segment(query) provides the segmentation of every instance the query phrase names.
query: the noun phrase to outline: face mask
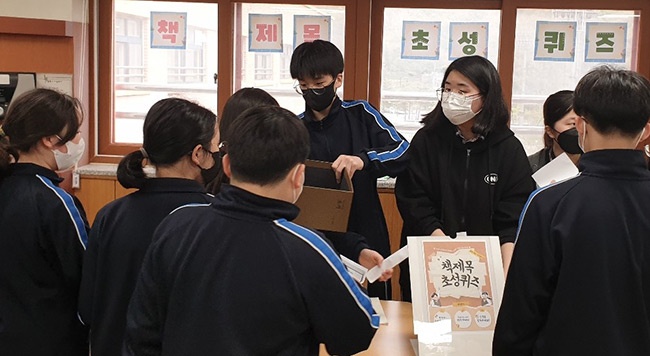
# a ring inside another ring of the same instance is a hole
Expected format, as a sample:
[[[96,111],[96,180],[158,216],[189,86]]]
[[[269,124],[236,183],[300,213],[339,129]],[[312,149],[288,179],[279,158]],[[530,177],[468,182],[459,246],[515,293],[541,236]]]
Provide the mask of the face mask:
[[[324,92],[320,95],[315,94],[313,90],[307,90],[303,97],[308,107],[315,111],[320,112],[328,108],[334,99],[335,93],[334,85],[336,81],[335,79],[331,84],[323,88]]]
[[[67,149],[67,153],[64,153],[58,150],[52,150],[57,166],[57,171],[64,171],[76,165],[85,151],[85,142],[82,137],[78,143],[74,143],[71,141],[66,142],[65,145]]]
[[[471,107],[474,100],[478,98],[478,96],[468,99],[463,95],[452,92],[443,93],[443,96],[441,102],[442,110],[444,114],[452,124],[458,126],[470,120],[478,114],[472,111]]]
[[[641,141],[645,131],[645,127],[644,127],[641,132],[637,141],[635,145],[635,147],[639,147],[638,146]]]
[[[214,180],[217,176],[221,170],[221,160],[220,151],[211,152],[212,157],[214,161],[212,168],[205,169],[199,166],[201,170],[201,176],[203,180],[204,185],[206,185]]]
[[[582,154],[583,152],[579,144],[579,137],[577,129],[573,128],[562,132],[556,137],[556,141],[559,145],[562,150],[568,154]]]

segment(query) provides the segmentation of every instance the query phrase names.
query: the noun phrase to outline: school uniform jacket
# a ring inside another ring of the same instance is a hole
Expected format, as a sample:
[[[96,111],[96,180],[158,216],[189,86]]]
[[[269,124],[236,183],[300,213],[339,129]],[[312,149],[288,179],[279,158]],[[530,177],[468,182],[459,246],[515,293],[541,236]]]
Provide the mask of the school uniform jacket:
[[[40,166],[28,163],[17,163],[11,165],[6,175],[0,179],[0,354],[16,356],[49,355],[63,356],[88,354],[88,331],[77,318],[77,296],[81,277],[82,259],[87,239],[87,224],[84,210],[78,200],[57,186],[62,180],[55,172]]]
[[[110,203],[99,211],[91,229],[88,250],[84,259],[83,274],[79,297],[79,312],[82,319],[91,329],[91,347],[93,356],[121,355],[121,351],[126,321],[127,306],[133,292],[144,256],[157,226],[169,213],[180,206],[192,203],[208,203],[213,196],[205,193],[204,187],[194,180],[175,178],[153,178],[147,180],[142,188],[137,191]]]
[[[352,180],[354,191],[347,231],[358,233],[366,238],[370,247],[385,256],[390,254],[388,232],[377,190],[377,178],[385,176],[395,176],[403,170],[408,163],[408,151],[409,143],[402,137],[388,120],[366,101],[342,101],[336,96],[327,117],[320,121],[314,119],[313,112],[309,109],[299,116],[305,124],[310,134],[310,159],[333,162],[341,155],[355,155],[361,158],[364,163],[363,170],[355,172]]]
[[[128,310],[124,353],[130,355],[319,355],[319,343],[324,343],[330,353],[344,355],[356,353],[367,348],[378,326],[378,317],[373,310],[369,299],[347,273],[337,255],[317,233],[290,222],[298,213],[298,208],[286,202],[262,197],[226,184],[211,205],[182,207],[175,211],[160,224],[145,258],[140,276]]]
[[[579,166],[581,172],[579,176],[541,189],[532,194],[523,213],[495,330],[493,345],[493,355],[650,355],[650,217],[650,174],[646,167],[642,151],[630,150],[600,150],[588,152],[581,156]]]
[[[502,244],[514,241],[518,218],[529,195],[535,187],[527,157],[521,144],[512,131],[505,127],[489,133],[485,138],[466,143],[457,135],[455,126],[446,121],[437,128],[423,128],[416,133],[410,149],[411,160],[407,170],[397,178],[395,190],[398,208],[404,221],[403,238],[407,236],[429,235],[437,229],[441,229],[447,234],[455,238],[456,233],[464,231],[471,235],[498,235]]]
[[[436,128],[424,128],[418,131],[413,139],[410,150],[411,159],[407,170],[397,178],[395,189],[397,205],[404,222],[401,245],[406,246],[408,236],[429,235],[437,229],[452,237],[463,231],[470,235],[498,235],[501,243],[514,242],[515,234],[519,216],[528,197],[535,187],[527,157],[521,144],[510,129],[504,128],[492,131],[485,137],[465,144],[457,134],[457,127],[446,120]],[[407,260],[401,266],[400,282],[404,300],[411,301],[410,279]]]

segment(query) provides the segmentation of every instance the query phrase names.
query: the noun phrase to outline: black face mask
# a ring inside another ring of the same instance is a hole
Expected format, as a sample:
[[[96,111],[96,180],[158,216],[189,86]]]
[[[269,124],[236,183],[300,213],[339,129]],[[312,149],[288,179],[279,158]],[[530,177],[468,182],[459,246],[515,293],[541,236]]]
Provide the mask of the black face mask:
[[[221,170],[221,156],[219,151],[211,152],[214,161],[214,165],[211,168],[205,169],[199,166],[201,170],[201,175],[203,180],[203,184],[206,185],[214,180],[217,176]]]
[[[336,81],[335,79],[331,84],[323,88],[324,93],[318,96],[313,90],[309,89],[306,92],[303,97],[308,107],[315,111],[320,112],[328,108],[334,99],[335,93],[334,85]]]
[[[582,154],[583,152],[579,145],[579,140],[578,133],[577,129],[573,128],[564,131],[559,134],[556,139],[557,143],[559,144],[560,148],[568,154]]]

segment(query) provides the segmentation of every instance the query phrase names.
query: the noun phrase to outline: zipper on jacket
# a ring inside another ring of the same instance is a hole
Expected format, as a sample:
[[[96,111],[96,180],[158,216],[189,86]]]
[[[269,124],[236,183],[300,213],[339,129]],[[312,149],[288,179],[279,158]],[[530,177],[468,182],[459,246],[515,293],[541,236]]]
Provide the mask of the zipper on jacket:
[[[332,155],[329,140],[327,133],[324,132],[324,128],[323,121],[322,119],[319,123],[320,127],[319,127],[326,144],[327,153],[328,157],[331,157]]]
[[[463,189],[463,207],[461,219],[460,221],[461,223],[459,228],[464,228],[465,232],[468,229],[465,225],[465,220],[467,204],[468,188],[469,165],[470,159],[471,149],[467,149],[466,162],[465,169],[465,173]]]

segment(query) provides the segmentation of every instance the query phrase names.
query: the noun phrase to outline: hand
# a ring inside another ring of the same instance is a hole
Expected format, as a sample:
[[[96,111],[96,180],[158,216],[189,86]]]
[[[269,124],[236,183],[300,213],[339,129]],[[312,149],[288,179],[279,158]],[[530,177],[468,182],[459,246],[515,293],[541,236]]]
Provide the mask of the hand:
[[[380,267],[384,259],[381,254],[373,250],[369,249],[363,249],[359,255],[359,264],[360,264],[369,270],[370,269],[376,266]],[[384,282],[391,278],[393,273],[393,269],[391,268],[383,271],[381,275],[377,281]]]
[[[446,236],[446,235],[441,229],[438,229],[434,230],[431,234],[431,236]]]
[[[351,180],[356,171],[364,169],[364,164],[362,159],[360,157],[351,155],[340,155],[332,164],[332,168],[335,172],[336,176],[336,180],[340,183],[343,169],[347,171]]]

